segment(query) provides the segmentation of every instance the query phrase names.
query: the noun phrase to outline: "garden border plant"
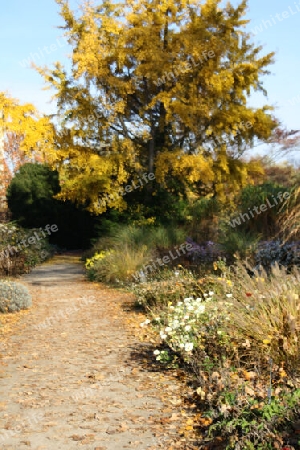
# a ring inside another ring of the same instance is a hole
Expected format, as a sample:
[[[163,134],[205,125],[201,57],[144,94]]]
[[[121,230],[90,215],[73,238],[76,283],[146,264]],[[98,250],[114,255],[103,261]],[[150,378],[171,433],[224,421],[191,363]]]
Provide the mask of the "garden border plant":
[[[21,244],[26,248],[30,245],[33,245],[37,243],[37,241],[43,240],[46,236],[46,235],[40,226],[39,230],[42,234],[44,236],[40,237],[38,236],[38,232],[34,230],[33,235],[31,235],[23,239],[12,246],[8,245],[6,250],[2,250],[0,254],[0,259],[8,258],[9,256],[13,256],[14,252],[18,253],[23,250],[21,246]],[[56,224],[51,225],[51,227],[48,223],[45,227],[45,231],[47,231],[48,235],[51,235],[51,232],[57,232],[58,228]],[[27,240],[29,245],[26,245]]]
[[[32,304],[32,299],[30,294],[28,290],[24,285],[8,280],[0,280],[0,313],[8,313],[20,311],[22,309],[28,309]]]
[[[0,224],[0,236],[1,240],[0,245],[0,272],[4,276],[15,276],[30,271],[28,270],[38,264],[43,262],[53,254],[53,247],[48,242],[46,238],[43,238],[39,235],[40,229],[24,229],[18,226],[13,222],[5,224]],[[51,225],[47,226],[50,234]],[[25,248],[23,248],[21,244],[23,244]],[[15,246],[18,245],[19,249]]]
[[[295,268],[289,274],[284,267],[273,267],[270,276],[262,272],[250,275],[242,261],[238,261],[235,266],[212,278],[216,288],[197,297],[187,297],[181,301],[155,302],[147,303],[149,318],[141,324],[142,328],[153,326],[159,334],[162,345],[154,351],[156,359],[170,367],[181,365],[192,376],[194,388],[194,401],[199,407],[206,424],[200,427],[208,440],[221,439],[228,449],[270,449],[277,445],[289,444],[289,438],[286,431],[290,424],[300,413],[299,401],[300,393],[300,354],[299,350],[300,334],[300,272]],[[155,289],[149,282],[150,291],[148,297]],[[161,284],[160,291],[164,290]],[[224,269],[220,263],[219,268]]]

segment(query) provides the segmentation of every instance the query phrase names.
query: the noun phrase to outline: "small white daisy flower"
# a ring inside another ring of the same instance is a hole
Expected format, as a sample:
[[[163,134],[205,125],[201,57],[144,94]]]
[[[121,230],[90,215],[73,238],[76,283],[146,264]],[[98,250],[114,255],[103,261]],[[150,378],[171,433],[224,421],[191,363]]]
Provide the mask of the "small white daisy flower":
[[[188,352],[192,351],[193,349],[193,343],[186,343],[184,347],[185,351]]]

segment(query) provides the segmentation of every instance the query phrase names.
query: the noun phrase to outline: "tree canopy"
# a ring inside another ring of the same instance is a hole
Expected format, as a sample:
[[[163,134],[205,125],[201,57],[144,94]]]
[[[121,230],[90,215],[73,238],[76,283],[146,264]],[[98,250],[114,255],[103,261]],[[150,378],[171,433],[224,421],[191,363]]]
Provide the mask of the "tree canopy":
[[[50,163],[58,169],[63,183],[60,197],[87,204],[90,211],[99,214],[110,208],[125,209],[126,202],[120,191],[125,185],[138,180],[145,173],[154,173],[155,179],[144,186],[144,202],[151,202],[161,188],[183,198],[195,195],[216,195],[221,199],[248,183],[251,172],[262,170],[257,166],[245,163],[240,156],[256,139],[267,140],[276,125],[269,105],[259,108],[248,106],[248,98],[253,90],[264,91],[261,77],[268,73],[268,67],[273,61],[274,53],[261,55],[262,48],[253,44],[251,35],[244,30],[247,1],[243,0],[236,8],[229,3],[221,9],[219,0],[130,0],[124,5],[106,1],[96,6],[85,2],[81,15],[71,10],[67,0],[56,0],[60,6],[66,35],[72,48],[70,73],[58,62],[53,69],[37,68],[54,91],[58,106],[58,125],[55,130],[53,150],[49,152]]]
[[[11,97],[8,93],[0,92],[0,163],[1,167],[0,176],[0,189],[4,195],[14,173],[26,162],[35,161],[41,162],[46,160],[47,150],[52,145],[53,127],[48,117],[40,115],[32,104],[20,104],[18,100]]]
[[[48,117],[41,115],[31,103],[20,104],[18,100],[11,97],[8,93],[0,92],[0,130],[5,139],[13,134],[18,135],[18,145],[21,150],[29,154],[31,152],[40,152],[45,154],[50,146],[52,146],[53,126],[50,122]]]

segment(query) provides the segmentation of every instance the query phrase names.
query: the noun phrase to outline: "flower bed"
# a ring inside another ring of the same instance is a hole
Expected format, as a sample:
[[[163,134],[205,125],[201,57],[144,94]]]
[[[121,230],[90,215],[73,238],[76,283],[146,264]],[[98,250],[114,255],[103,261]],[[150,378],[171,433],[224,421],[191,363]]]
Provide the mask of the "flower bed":
[[[187,296],[180,300],[156,303],[148,306],[149,318],[141,324],[142,328],[152,326],[159,337],[160,345],[153,351],[157,361],[171,367],[177,366],[184,367],[190,375],[194,388],[194,403],[198,406],[205,421],[195,425],[207,441],[222,443],[224,449],[263,449],[280,448],[285,444],[295,444],[289,437],[289,426],[300,416],[300,272],[295,269],[293,273],[287,273],[284,268],[274,268],[270,277],[265,274],[256,274],[250,276],[244,266],[240,263],[224,276],[214,277],[215,289],[196,296]]]

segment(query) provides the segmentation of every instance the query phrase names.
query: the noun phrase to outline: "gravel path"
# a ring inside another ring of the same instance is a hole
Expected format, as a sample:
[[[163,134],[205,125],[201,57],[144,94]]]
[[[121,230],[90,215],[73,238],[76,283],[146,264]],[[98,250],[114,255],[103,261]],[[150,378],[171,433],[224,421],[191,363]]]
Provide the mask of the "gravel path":
[[[20,281],[28,287],[33,297],[33,306],[14,323],[10,331],[1,337],[0,358],[0,450],[70,450],[74,449],[97,450],[181,448],[178,442],[178,429],[181,417],[178,411],[180,404],[179,386],[168,376],[156,371],[146,370],[137,356],[141,344],[138,337],[138,328],[128,323],[135,313],[126,311],[124,304],[127,295],[86,281],[78,258],[63,255],[24,276]],[[172,435],[177,437],[170,446]],[[166,390],[170,393],[166,402]]]

